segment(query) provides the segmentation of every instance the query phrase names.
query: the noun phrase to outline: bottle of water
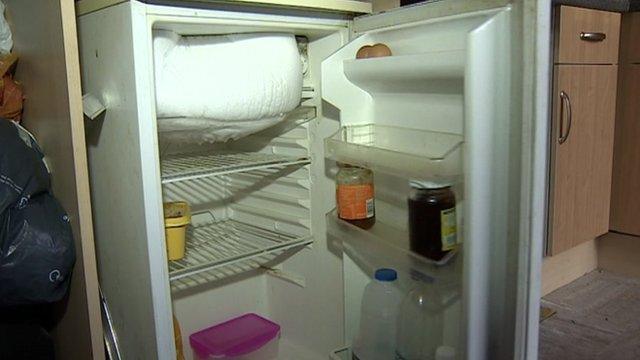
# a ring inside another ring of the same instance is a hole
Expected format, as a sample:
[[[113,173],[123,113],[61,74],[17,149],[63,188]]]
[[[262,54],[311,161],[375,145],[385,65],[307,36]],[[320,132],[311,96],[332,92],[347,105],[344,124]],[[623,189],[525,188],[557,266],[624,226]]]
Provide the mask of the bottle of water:
[[[391,360],[395,359],[396,339],[396,331],[397,311],[403,296],[397,287],[397,272],[392,269],[378,269],[375,273],[374,279],[367,285],[364,291],[361,308],[360,329],[353,345],[353,360]]]
[[[398,320],[397,347],[396,360],[432,360],[436,358],[436,352],[438,348],[443,342],[444,319],[441,305],[440,307],[441,296],[438,290],[435,286],[416,281],[418,285],[408,292],[402,301],[399,309]]]

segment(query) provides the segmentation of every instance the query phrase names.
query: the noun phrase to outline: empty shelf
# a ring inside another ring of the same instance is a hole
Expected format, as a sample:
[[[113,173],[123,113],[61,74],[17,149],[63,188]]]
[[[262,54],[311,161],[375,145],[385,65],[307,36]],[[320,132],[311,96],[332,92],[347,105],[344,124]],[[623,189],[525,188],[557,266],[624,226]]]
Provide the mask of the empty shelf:
[[[312,236],[298,236],[261,228],[233,220],[227,220],[201,226],[192,226],[187,229],[186,252],[184,259],[169,262],[169,277],[171,282],[208,272],[210,277],[213,271],[225,267],[236,265],[232,272],[246,271],[260,267],[270,255],[277,254],[312,243]],[[218,278],[224,277],[222,273]]]
[[[295,157],[272,154],[268,154],[247,152],[226,152],[228,153],[204,154],[185,154],[168,156],[161,161],[162,183],[165,184],[180,181],[190,180],[207,177],[224,175],[234,173],[252,171],[267,168],[310,164],[309,157]]]
[[[463,153],[462,149],[463,139],[461,135],[371,124],[363,125],[345,126],[331,137],[325,140],[326,156],[334,160],[396,175],[416,179],[455,181],[462,173],[462,163]]]

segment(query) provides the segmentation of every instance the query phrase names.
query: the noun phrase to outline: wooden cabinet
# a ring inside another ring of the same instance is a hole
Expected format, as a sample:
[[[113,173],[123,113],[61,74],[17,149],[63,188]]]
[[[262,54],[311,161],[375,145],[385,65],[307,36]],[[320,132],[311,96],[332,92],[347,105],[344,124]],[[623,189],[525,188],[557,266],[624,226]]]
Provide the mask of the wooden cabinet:
[[[613,169],[613,179],[611,191],[611,230],[634,235],[640,235],[640,171],[640,149],[638,140],[640,136],[640,105],[638,101],[640,94],[640,42],[638,38],[640,34],[640,13],[627,13],[622,18],[620,41],[620,66],[616,115],[616,126]]]
[[[618,64],[618,58],[621,14],[617,13],[566,6],[561,6],[557,9],[556,18],[555,57],[555,63],[576,64]]]
[[[571,65],[556,65],[554,69],[554,79],[552,129],[552,147],[550,217],[550,254],[556,254],[606,233],[609,229],[609,217],[615,110],[617,66]]]
[[[555,59],[552,101],[549,218],[547,253],[553,255],[594,239],[608,231],[610,207],[614,141],[618,60],[621,14],[566,6],[557,6],[555,10]]]
[[[620,74],[619,100],[618,102],[615,139],[615,147],[611,207],[611,230],[634,235],[640,235],[640,103],[640,64],[622,64]]]
[[[59,320],[52,331],[57,359],[104,359],[104,347],[95,256],[84,129],[74,2],[70,0],[41,0],[35,1],[5,0],[7,16],[13,33],[14,49],[20,56],[16,77],[24,86],[26,97],[23,124],[34,133],[44,151],[52,173],[52,185],[54,193],[70,216],[76,248],[77,259],[71,281],[69,296],[56,307],[56,316]]]
[[[623,16],[621,30],[620,58],[621,62],[619,76],[614,155],[610,225],[611,230],[633,235],[640,236],[640,141],[640,100],[640,40],[640,13],[628,13]]]
[[[620,47],[620,63],[630,64],[633,63],[637,64],[640,63],[640,12],[635,12],[633,13],[627,13],[623,15],[621,24]]]

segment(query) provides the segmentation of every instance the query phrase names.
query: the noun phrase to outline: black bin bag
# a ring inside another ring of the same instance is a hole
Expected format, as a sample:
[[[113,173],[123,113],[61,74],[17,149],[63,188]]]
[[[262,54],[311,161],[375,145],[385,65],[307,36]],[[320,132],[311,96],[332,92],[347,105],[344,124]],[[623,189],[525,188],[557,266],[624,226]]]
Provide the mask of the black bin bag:
[[[50,178],[44,162],[42,152],[32,136],[20,127],[7,120],[0,118],[0,214],[15,203],[20,201],[25,202],[29,197],[41,192],[50,191]]]
[[[60,300],[66,293],[75,259],[74,243],[68,216],[53,196],[48,193],[43,193],[31,198],[26,205],[10,208],[3,217],[0,235],[0,306],[54,302]]]
[[[43,161],[43,154],[35,141],[27,131],[4,119],[0,119],[0,306],[28,305],[54,302],[60,300],[66,293],[75,261],[75,254],[73,238],[68,216],[51,193],[49,173]]]

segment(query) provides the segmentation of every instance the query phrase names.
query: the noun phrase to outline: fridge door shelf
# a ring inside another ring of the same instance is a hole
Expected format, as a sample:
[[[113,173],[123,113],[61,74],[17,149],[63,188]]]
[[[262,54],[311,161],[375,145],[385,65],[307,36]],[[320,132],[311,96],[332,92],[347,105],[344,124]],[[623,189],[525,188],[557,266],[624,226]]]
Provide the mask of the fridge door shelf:
[[[166,184],[170,183],[224,175],[270,168],[283,167],[296,165],[301,166],[311,163],[309,157],[296,157],[274,154],[270,154],[251,152],[219,152],[214,154],[208,153],[196,153],[175,155],[165,157],[161,162],[162,184]]]
[[[326,157],[336,161],[350,164],[407,178],[456,182],[462,174],[463,144],[463,136],[449,133],[427,131],[405,128],[372,124],[364,125],[349,125],[343,127],[333,135],[325,140]]]
[[[220,279],[269,265],[285,252],[290,253],[296,252],[313,242],[313,238],[309,236],[298,236],[255,226],[234,220],[226,220],[197,226],[191,226],[187,229],[186,248],[185,258],[174,261],[169,261],[169,276],[173,290],[182,290],[191,286]]]
[[[368,274],[373,274],[376,269],[388,267],[395,269],[399,274],[400,286],[405,287],[411,287],[413,282],[419,281],[436,286],[447,293],[447,303],[455,300],[459,295],[461,283],[461,273],[462,258],[461,254],[452,252],[448,256],[437,262],[419,255],[410,250],[408,233],[387,224],[377,219],[375,225],[367,230],[362,229],[338,218],[336,210],[326,214],[328,234],[333,242]]]
[[[345,76],[353,83],[370,94],[383,93],[419,93],[424,92],[434,85],[434,81],[446,81],[457,80],[461,83],[464,76],[466,54],[464,50],[453,50],[451,51],[437,51],[420,54],[344,60],[343,64]]]

